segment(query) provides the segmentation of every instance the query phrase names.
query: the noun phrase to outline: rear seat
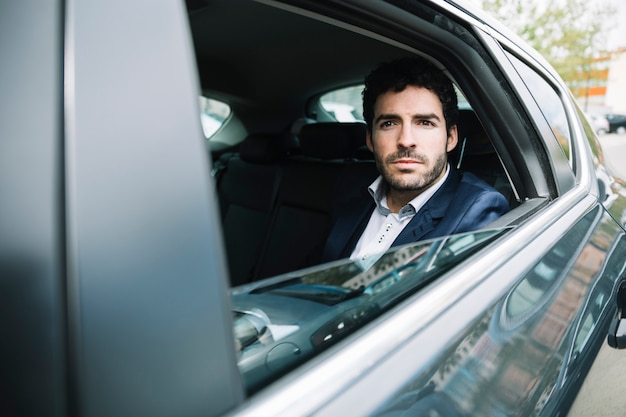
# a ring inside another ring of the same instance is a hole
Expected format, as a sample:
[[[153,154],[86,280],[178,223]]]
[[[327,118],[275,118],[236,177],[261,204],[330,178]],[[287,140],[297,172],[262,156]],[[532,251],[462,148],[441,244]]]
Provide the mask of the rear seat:
[[[304,125],[299,135],[299,145],[297,153],[287,156],[284,136],[276,135],[252,135],[242,142],[238,154],[221,158],[217,165],[222,165],[216,178],[232,285],[236,286],[259,279],[298,269],[315,263],[318,257],[330,226],[330,212],[338,178],[353,170],[376,173],[374,161],[354,161],[353,155],[365,142],[365,125],[361,123],[316,123]]]
[[[470,110],[460,110],[459,114],[458,129],[458,144],[455,150],[450,155],[451,163],[457,167],[460,171],[467,171],[471,172],[495,188],[504,195],[509,203],[510,207],[515,207],[518,203],[509,179],[497,153],[474,111]]]
[[[278,190],[287,152],[281,135],[250,135],[240,144],[239,152],[224,155],[216,163],[217,171],[215,176],[221,212],[223,231],[232,286],[251,281],[270,223],[272,210]]]
[[[320,256],[323,245],[330,228],[331,211],[338,181],[350,171],[359,170],[376,173],[374,161],[356,161],[353,156],[358,149],[365,144],[365,125],[361,123],[316,123],[303,126],[299,135],[299,155],[290,157],[287,161],[273,213],[270,231],[255,279],[263,278],[298,269],[316,263]]]
[[[317,263],[330,226],[332,204],[343,197],[336,191],[365,186],[378,176],[372,154],[364,147],[366,126],[361,123],[314,123],[301,126],[298,151],[290,154],[283,135],[252,135],[242,143],[238,154],[224,158],[220,162],[224,167],[218,175],[218,188],[232,287],[264,278],[299,269]],[[451,163],[458,165],[461,170],[471,171],[501,191],[509,200],[514,202],[512,189],[502,165],[473,112],[462,112],[459,124],[459,150],[451,156]]]

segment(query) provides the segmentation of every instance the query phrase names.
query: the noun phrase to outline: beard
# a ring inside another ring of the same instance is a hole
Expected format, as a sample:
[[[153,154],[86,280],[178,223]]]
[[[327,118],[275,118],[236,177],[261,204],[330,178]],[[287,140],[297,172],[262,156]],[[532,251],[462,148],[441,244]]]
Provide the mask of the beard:
[[[417,153],[409,149],[404,149],[387,156],[384,161],[379,155],[375,155],[376,166],[383,177],[391,189],[402,192],[409,191],[417,191],[421,192],[430,187],[441,175],[447,164],[447,153],[440,154],[431,164],[430,158],[425,155]],[[417,173],[413,173],[409,170],[400,171],[400,173],[393,173],[389,167],[394,161],[403,158],[408,158],[416,160],[424,164],[425,167],[431,167],[425,173],[421,174]]]

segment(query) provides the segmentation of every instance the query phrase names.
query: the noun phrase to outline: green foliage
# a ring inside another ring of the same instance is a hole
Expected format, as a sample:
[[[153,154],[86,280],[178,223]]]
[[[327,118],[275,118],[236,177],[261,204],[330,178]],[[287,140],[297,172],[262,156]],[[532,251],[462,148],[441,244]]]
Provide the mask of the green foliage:
[[[591,75],[591,66],[594,59],[606,53],[606,41],[608,32],[612,25],[616,9],[605,0],[594,2],[587,0],[482,0],[482,7],[493,16],[521,37],[546,58],[564,80],[569,83],[588,79]]]

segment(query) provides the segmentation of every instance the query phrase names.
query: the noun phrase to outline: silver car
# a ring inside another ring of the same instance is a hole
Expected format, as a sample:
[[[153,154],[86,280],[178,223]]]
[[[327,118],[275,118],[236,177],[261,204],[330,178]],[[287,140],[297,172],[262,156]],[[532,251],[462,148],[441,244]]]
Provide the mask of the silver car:
[[[610,132],[610,125],[608,119],[601,115],[588,115],[588,120],[589,118],[590,123],[597,135],[603,135]]]
[[[623,180],[608,170],[596,133],[562,81],[541,56],[475,6],[463,0],[360,1],[248,0],[50,0],[5,2],[0,13],[2,117],[0,125],[0,311],[0,415],[7,416],[508,416],[586,416],[598,410],[625,410],[623,349],[626,345],[626,197]],[[452,156],[458,169],[472,172],[505,194],[512,210],[481,230],[397,247],[369,263],[340,260],[325,265],[314,261],[327,232],[333,204],[345,197],[334,190],[367,182],[376,170],[364,144],[361,120],[338,120],[324,103],[357,109],[364,76],[381,61],[415,54],[437,63],[453,81],[462,104],[459,131],[463,146]]]

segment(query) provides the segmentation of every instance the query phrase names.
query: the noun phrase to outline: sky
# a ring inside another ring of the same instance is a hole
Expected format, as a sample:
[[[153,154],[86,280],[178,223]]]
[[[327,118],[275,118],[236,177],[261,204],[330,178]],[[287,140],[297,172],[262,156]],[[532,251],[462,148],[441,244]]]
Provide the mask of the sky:
[[[613,22],[613,28],[609,35],[608,40],[608,49],[614,49],[620,47],[626,47],[626,3],[622,0],[611,0],[611,2],[617,9],[617,13],[615,18]]]

